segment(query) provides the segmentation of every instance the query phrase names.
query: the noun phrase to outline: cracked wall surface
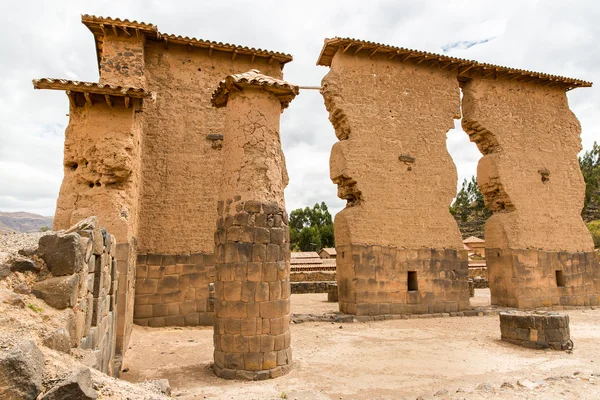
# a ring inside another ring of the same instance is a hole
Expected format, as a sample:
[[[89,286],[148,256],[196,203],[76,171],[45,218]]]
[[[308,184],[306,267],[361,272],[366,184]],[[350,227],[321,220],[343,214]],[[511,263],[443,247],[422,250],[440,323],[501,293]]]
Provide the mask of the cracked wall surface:
[[[339,50],[333,58],[330,71],[322,81],[322,94],[339,142],[332,147],[330,162],[330,177],[338,187],[338,197],[347,200],[347,205],[335,218],[340,311],[362,315],[371,315],[459,311],[468,307],[467,262],[457,224],[449,212],[449,206],[456,193],[457,174],[455,166],[446,148],[446,134],[460,114],[460,92],[455,74],[414,63],[399,63],[382,56],[354,55]],[[416,271],[418,290],[411,290],[406,275]]]
[[[588,305],[599,300],[594,293],[600,293],[598,282],[598,263],[593,251],[592,238],[580,215],[583,205],[585,186],[576,154],[581,150],[580,124],[569,108],[565,89],[503,80],[489,80],[474,78],[463,85],[463,127],[485,156],[479,160],[477,179],[487,205],[494,213],[485,224],[486,256],[489,270],[493,304],[507,305],[525,308],[553,305]],[[556,272],[560,270],[567,275],[566,287],[558,287]]]
[[[339,141],[333,145],[330,160],[330,174],[332,181],[338,185],[338,196],[347,200],[349,206],[336,215],[336,243],[378,244],[406,248],[446,248],[463,249],[458,228],[447,209],[455,195],[457,175],[455,166],[446,148],[446,133],[453,128],[453,121],[459,114],[459,92],[458,83],[452,73],[434,72],[426,66],[400,64],[384,59],[373,59],[363,56],[352,56],[338,52],[335,56],[330,71],[323,80],[323,96]]]
[[[218,217],[214,236],[217,279],[215,283],[214,358],[214,372],[222,378],[257,380],[278,377],[289,372],[292,366],[290,323],[290,254],[288,221],[284,200],[284,190],[289,182],[280,140],[279,125],[282,106],[277,96],[258,87],[246,88],[229,93],[226,109],[222,175],[217,211]]]
[[[267,60],[256,58],[252,64],[248,57],[239,57],[232,61],[230,53],[214,52],[210,57],[207,50],[189,50],[185,46],[169,45],[168,49],[161,43],[151,42],[145,47],[145,75],[148,89],[156,94],[156,102],[146,101],[144,111],[145,125],[144,134],[145,138],[142,155],[143,175],[139,245],[140,253],[157,254],[180,254],[213,253],[214,223],[217,217],[216,205],[221,177],[222,153],[215,141],[222,141],[225,110],[213,108],[210,102],[212,92],[223,76],[256,68],[269,75],[276,77],[282,77],[280,64],[276,62],[269,64]]]

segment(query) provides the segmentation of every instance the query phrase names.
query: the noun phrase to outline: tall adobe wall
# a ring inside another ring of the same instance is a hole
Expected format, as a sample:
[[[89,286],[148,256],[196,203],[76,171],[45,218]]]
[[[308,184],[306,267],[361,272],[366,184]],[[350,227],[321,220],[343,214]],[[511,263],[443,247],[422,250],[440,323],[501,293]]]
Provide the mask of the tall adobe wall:
[[[478,166],[478,182],[488,208],[495,213],[485,224],[486,254],[493,304],[526,308],[555,305],[597,305],[600,290],[600,271],[597,258],[593,251],[593,241],[581,217],[585,188],[577,157],[581,147],[579,122],[569,108],[564,88],[551,87],[505,80],[490,80],[474,78],[463,85],[463,126],[484,155]]]
[[[281,64],[257,57],[253,62],[250,56],[240,55],[233,60],[230,53],[193,48],[190,52],[187,46],[148,41],[145,50],[144,74],[147,89],[155,94],[155,101],[146,101],[144,111],[144,140],[142,150],[142,194],[140,205],[139,249],[135,320],[138,324],[154,326],[175,325],[212,325],[213,312],[210,301],[210,284],[216,281],[214,250],[214,230],[217,213],[218,192],[222,181],[222,147],[225,110],[212,108],[210,101],[212,92],[224,76],[257,68],[274,77],[282,77]]]
[[[467,256],[463,249],[460,232],[448,208],[456,192],[457,172],[446,147],[446,132],[453,127],[453,119],[459,117],[459,89],[455,74],[412,63],[399,63],[382,56],[355,55],[351,52],[345,53],[340,50],[333,57],[330,71],[322,81],[322,93],[339,141],[333,146],[330,161],[331,180],[338,185],[338,196],[348,201],[347,207],[335,216],[335,232],[341,311],[357,314],[421,313],[457,311],[468,307]]]

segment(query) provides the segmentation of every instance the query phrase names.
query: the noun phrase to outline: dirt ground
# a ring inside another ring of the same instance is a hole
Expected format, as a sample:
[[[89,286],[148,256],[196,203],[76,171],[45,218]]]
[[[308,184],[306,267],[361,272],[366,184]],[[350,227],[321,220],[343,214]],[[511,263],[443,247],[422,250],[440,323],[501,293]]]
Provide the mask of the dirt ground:
[[[317,322],[292,325],[292,344],[294,355],[294,369],[289,375],[273,380],[256,382],[228,381],[217,378],[211,373],[212,351],[212,327],[155,329],[135,326],[124,366],[129,369],[120,376],[132,382],[164,378],[169,379],[175,397],[185,399],[395,399],[600,399],[600,310],[567,311],[571,318],[571,337],[575,346],[572,354],[558,351],[526,349],[500,341],[499,316],[396,320],[361,323],[333,323]],[[318,314],[336,310],[337,303],[326,303],[326,294],[292,295],[292,312]],[[489,304],[489,289],[477,290],[473,306]]]

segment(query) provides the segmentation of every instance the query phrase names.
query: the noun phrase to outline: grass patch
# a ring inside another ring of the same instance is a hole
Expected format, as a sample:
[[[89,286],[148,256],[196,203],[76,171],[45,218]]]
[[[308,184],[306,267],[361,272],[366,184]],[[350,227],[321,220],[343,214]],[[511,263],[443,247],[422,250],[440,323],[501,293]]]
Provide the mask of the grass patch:
[[[35,305],[36,304],[28,303],[27,306],[28,308],[37,313],[39,313],[43,311],[43,309],[42,308]]]

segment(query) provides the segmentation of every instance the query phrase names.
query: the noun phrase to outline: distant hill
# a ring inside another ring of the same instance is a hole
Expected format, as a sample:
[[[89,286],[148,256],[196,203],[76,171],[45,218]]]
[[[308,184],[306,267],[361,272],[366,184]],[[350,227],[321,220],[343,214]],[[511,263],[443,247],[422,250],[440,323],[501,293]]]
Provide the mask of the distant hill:
[[[52,228],[53,221],[53,217],[48,217],[32,213],[22,212],[0,212],[0,234],[20,232],[22,233],[37,232],[44,227]]]

